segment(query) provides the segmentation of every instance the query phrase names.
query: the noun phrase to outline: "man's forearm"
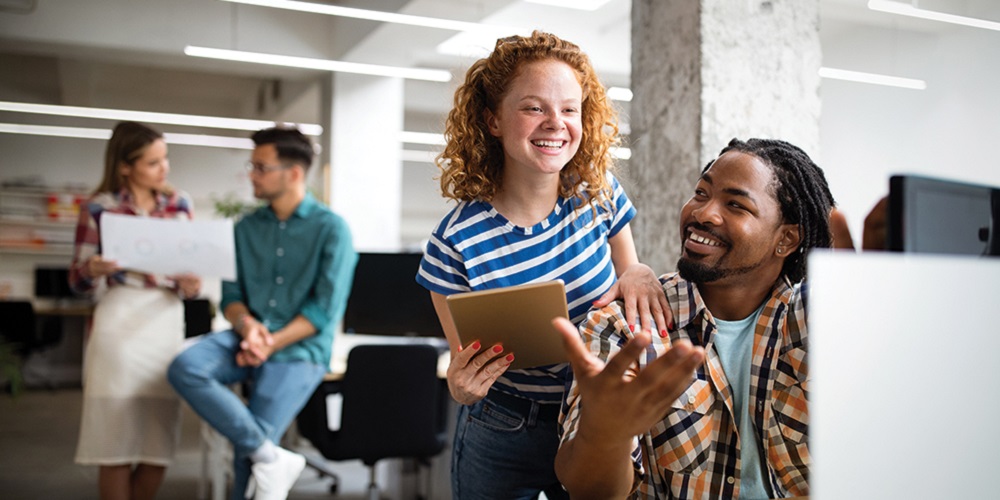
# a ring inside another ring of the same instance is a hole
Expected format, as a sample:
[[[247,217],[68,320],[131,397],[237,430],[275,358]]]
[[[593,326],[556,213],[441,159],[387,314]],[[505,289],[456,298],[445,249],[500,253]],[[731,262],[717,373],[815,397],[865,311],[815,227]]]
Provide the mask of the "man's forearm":
[[[243,324],[247,316],[248,317],[252,317],[248,308],[242,302],[233,302],[228,304],[223,312],[224,317],[230,322],[234,331],[241,336],[243,335]]]
[[[280,330],[273,332],[272,337],[275,341],[274,350],[278,351],[289,345],[316,334],[317,330],[313,324],[302,315],[299,315],[294,318]]]

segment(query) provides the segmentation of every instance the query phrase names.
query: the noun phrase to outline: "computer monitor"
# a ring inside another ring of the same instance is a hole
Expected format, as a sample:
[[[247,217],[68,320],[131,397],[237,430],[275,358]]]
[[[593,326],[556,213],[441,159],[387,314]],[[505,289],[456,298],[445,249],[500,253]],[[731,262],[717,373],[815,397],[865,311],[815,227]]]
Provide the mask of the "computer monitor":
[[[1000,256],[1000,188],[913,175],[891,176],[887,224],[887,245],[889,250],[908,252]]]
[[[345,333],[377,335],[428,337],[445,337],[431,300],[429,291],[418,284],[415,280],[422,254],[418,253],[360,253],[349,298],[344,316],[343,325]]]
[[[36,267],[34,270],[34,294],[36,298],[60,300],[74,298],[75,296],[68,283],[68,269],[63,267]]]
[[[890,252],[813,252],[809,257],[808,349],[809,377],[809,449],[811,456],[810,500],[882,500],[892,498],[920,500],[997,498],[993,479],[1000,467],[1000,365],[995,360],[1000,347],[994,311],[1000,291],[1000,260],[958,255],[897,254]]]

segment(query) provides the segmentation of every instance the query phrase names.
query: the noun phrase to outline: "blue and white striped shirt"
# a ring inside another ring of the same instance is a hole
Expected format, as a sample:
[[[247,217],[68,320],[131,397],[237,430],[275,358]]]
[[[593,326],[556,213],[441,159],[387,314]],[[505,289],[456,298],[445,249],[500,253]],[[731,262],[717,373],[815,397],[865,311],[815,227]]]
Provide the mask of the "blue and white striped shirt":
[[[431,235],[416,280],[429,290],[443,295],[561,279],[565,283],[570,319],[576,323],[582,319],[593,301],[609,289],[616,279],[608,240],[617,234],[635,216],[635,209],[617,180],[609,173],[613,209],[579,196],[570,199],[560,198],[547,218],[531,227],[520,227],[511,223],[488,203],[480,201],[461,202],[445,217]],[[495,388],[539,401],[560,402],[569,365],[560,364],[532,369],[509,370],[497,380]]]

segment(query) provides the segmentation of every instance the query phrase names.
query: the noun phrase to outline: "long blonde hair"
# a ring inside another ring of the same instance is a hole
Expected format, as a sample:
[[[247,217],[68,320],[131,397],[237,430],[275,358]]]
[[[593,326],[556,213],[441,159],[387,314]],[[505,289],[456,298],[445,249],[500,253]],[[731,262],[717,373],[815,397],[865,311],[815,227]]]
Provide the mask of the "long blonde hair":
[[[484,115],[486,108],[495,113],[510,84],[524,64],[551,59],[562,61],[574,69],[583,91],[581,144],[576,154],[560,172],[560,195],[566,198],[574,197],[583,183],[586,197],[609,203],[610,188],[606,174],[614,165],[609,149],[618,144],[617,113],[611,104],[588,58],[578,46],[547,33],[536,31],[529,37],[515,36],[499,39],[491,55],[475,62],[467,72],[464,83],[456,90],[453,109],[449,113],[445,126],[446,146],[435,162],[441,170],[440,182],[443,196],[459,201],[482,200],[491,201],[501,186],[504,157],[501,141],[490,134]]]
[[[125,179],[119,167],[123,163],[134,166],[135,161],[142,157],[148,147],[157,140],[163,139],[162,133],[148,126],[133,121],[124,121],[116,124],[111,137],[106,146],[103,177],[94,194],[103,193],[117,194],[125,185]],[[165,188],[166,195],[171,193],[170,188]]]

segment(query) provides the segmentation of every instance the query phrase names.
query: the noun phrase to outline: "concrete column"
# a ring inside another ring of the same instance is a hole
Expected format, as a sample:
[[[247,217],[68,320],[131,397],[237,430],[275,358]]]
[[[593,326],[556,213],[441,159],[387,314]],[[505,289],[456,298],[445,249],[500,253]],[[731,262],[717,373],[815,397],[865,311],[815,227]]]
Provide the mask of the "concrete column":
[[[658,274],[674,270],[680,250],[679,209],[689,199],[701,168],[733,138],[780,138],[797,145],[811,155],[818,155],[820,102],[818,71],[821,59],[819,35],[819,0],[633,0],[632,10],[631,145],[632,149],[627,186],[639,213],[632,225],[640,260],[650,265]]]
[[[355,249],[362,251],[398,251],[401,244],[400,237],[402,182],[402,163],[400,137],[403,125],[403,80],[391,78],[334,73],[323,93],[324,112],[323,121],[327,125],[321,163],[330,165],[328,189],[331,209],[345,218],[351,227]]]

